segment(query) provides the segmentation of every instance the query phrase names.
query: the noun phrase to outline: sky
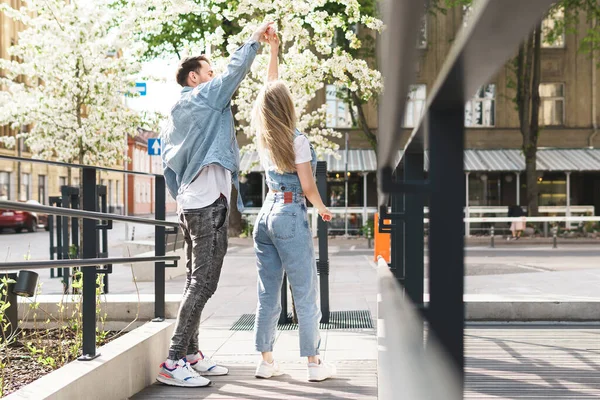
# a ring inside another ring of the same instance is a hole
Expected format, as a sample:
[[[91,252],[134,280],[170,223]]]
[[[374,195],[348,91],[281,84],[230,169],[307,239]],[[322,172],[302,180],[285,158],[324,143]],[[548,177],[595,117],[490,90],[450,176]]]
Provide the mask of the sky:
[[[162,79],[165,81],[145,81],[141,79],[137,82],[146,82],[147,86],[147,95],[128,99],[128,105],[133,109],[140,111],[158,111],[167,115],[171,107],[179,97],[180,91],[180,87],[175,80],[175,73],[178,62],[177,57],[169,60],[162,60],[158,59],[145,63],[142,71],[142,75],[148,75]]]

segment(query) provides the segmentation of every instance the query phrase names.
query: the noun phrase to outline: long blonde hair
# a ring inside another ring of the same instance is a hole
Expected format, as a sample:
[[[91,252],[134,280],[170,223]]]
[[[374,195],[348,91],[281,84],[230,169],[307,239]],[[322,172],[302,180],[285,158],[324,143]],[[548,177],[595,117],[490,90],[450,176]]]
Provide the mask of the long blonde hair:
[[[258,95],[253,109],[252,126],[258,137],[258,145],[259,151],[267,151],[275,167],[281,172],[296,172],[294,143],[296,124],[296,114],[290,91],[282,81],[271,81],[266,83]]]

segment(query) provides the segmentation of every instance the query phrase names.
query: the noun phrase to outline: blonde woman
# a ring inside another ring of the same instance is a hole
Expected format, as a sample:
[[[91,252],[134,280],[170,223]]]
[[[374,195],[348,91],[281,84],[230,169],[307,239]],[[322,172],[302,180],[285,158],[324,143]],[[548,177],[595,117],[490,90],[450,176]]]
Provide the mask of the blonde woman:
[[[325,206],[317,190],[314,178],[316,163],[315,153],[308,139],[296,129],[296,115],[291,95],[285,84],[278,80],[278,54],[279,40],[275,32],[269,35],[271,51],[267,82],[259,94],[253,112],[253,125],[258,136],[258,146],[269,192],[256,221],[253,234],[258,273],[258,302],[255,329],[256,350],[262,353],[262,360],[257,367],[255,377],[269,378],[283,374],[272,353],[278,317],[281,310],[280,291],[285,271],[292,288],[299,324],[300,356],[308,359],[308,381],[322,381],[335,375],[335,366],[323,363],[319,358],[320,335],[318,327],[321,317],[318,301],[318,289],[316,267],[312,237],[308,223],[306,198],[315,206],[323,220],[330,221],[332,214]]]

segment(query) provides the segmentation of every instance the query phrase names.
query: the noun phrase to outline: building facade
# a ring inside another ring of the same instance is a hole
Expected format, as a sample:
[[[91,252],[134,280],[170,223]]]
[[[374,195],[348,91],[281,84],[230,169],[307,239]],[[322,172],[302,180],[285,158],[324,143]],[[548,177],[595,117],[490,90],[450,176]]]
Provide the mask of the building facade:
[[[581,15],[577,31],[542,45],[540,96],[541,100],[538,168],[539,202],[542,207],[553,206],[586,205],[600,216],[600,135],[597,135],[600,116],[598,68],[600,57],[580,51],[581,40],[592,27],[586,20],[585,15]],[[470,207],[497,207],[525,203],[524,159],[520,150],[522,145],[518,114],[513,100],[515,96],[513,66],[509,60],[487,84],[481,87],[465,105],[465,176]],[[347,198],[347,207],[366,207],[370,215],[376,205],[376,164],[373,150],[362,133],[350,124],[348,105],[337,99],[334,88],[327,87],[315,98],[315,105],[327,103],[329,112],[328,125],[348,134],[348,177],[346,173],[345,142],[340,140],[339,160],[329,159],[329,190],[327,202],[330,207],[345,207]],[[398,127],[399,140],[404,143],[421,117],[426,99],[460,29],[469,23],[470,8],[449,9],[446,15],[428,15],[424,18],[418,44],[417,80],[410,88],[403,127]],[[261,191],[260,168],[254,168],[247,178],[246,198],[252,199],[250,206],[260,205]],[[366,108],[368,124],[373,131],[377,132],[377,108],[371,105]],[[550,27],[563,16],[559,12],[543,20],[543,27]],[[358,213],[352,217],[354,231],[358,230],[363,222],[364,213]],[[344,224],[334,220],[333,228]],[[251,161],[252,155],[243,156]],[[348,191],[346,195],[346,178],[348,182]],[[242,162],[242,166],[253,164]]]

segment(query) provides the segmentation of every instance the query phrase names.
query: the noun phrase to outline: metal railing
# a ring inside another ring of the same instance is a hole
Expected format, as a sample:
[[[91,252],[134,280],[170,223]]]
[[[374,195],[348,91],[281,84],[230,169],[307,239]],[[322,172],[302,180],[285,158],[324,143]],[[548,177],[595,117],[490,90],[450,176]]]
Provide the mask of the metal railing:
[[[387,0],[382,13],[388,29],[382,36],[382,66],[386,87],[380,106],[378,141],[378,204],[380,208],[380,228],[391,230],[391,271],[417,309],[423,308],[424,276],[423,196],[429,196],[429,285],[430,301],[425,314],[432,337],[437,338],[457,372],[456,383],[459,390],[437,397],[416,393],[411,399],[443,398],[451,400],[463,398],[464,362],[464,224],[465,190],[464,167],[464,105],[481,85],[485,85],[515,52],[519,44],[549,8],[554,0],[480,0],[475,2],[467,25],[459,31],[426,101],[422,116],[406,144],[401,142],[398,127],[402,126],[410,84],[416,81],[417,41],[420,23],[425,12],[426,1],[404,0]],[[389,359],[384,359],[381,370],[391,370],[395,373],[384,375],[382,385],[394,385],[404,372],[412,379],[418,379],[423,370],[416,367],[395,372]],[[430,161],[428,180],[424,176],[424,149],[426,136]],[[446,358],[440,354],[433,354],[433,358],[421,359],[429,368]],[[383,325],[395,324],[401,315],[387,314]],[[432,379],[420,384],[441,387],[442,383]],[[387,393],[382,399],[394,399],[400,391]],[[383,219],[391,219],[391,226],[382,226]],[[398,160],[398,152],[404,145],[404,151]],[[400,342],[403,337],[385,339]],[[384,301],[394,301],[397,306],[400,300],[392,298]],[[422,357],[432,352],[428,346]],[[403,358],[404,354],[398,353],[394,357]]]
[[[403,290],[391,272],[385,260],[379,256],[378,263],[379,288],[378,311],[379,324],[378,329],[379,361],[383,368],[379,368],[379,399],[394,399],[398,398],[415,399],[440,399],[457,398],[460,394],[457,376],[452,364],[444,353],[437,339],[428,337],[428,348],[425,352],[423,347],[424,337],[424,323],[419,310],[411,300],[403,295]]]
[[[155,321],[162,321],[165,317],[165,267],[176,267],[180,256],[165,256],[166,245],[165,238],[166,232],[175,233],[179,228],[177,223],[165,221],[166,215],[166,189],[164,176],[148,173],[57,162],[0,155],[0,159],[6,159],[18,162],[40,163],[70,168],[82,169],[82,185],[83,193],[81,199],[82,210],[29,204],[11,201],[0,201],[0,208],[44,213],[52,215],[84,219],[81,229],[82,245],[77,259],[12,262],[0,263],[0,273],[5,274],[14,273],[16,269],[41,269],[59,267],[82,267],[82,354],[79,360],[92,360],[99,355],[96,351],[96,275],[107,271],[97,267],[118,263],[130,263],[155,262]],[[106,171],[154,177],[155,209],[155,220],[150,219],[98,212],[97,175],[98,171]],[[155,257],[99,257],[98,240],[99,230],[112,228],[112,221],[120,221],[151,225],[155,226]],[[11,329],[16,329],[16,321],[11,321]],[[7,314],[16,315],[15,311]]]

